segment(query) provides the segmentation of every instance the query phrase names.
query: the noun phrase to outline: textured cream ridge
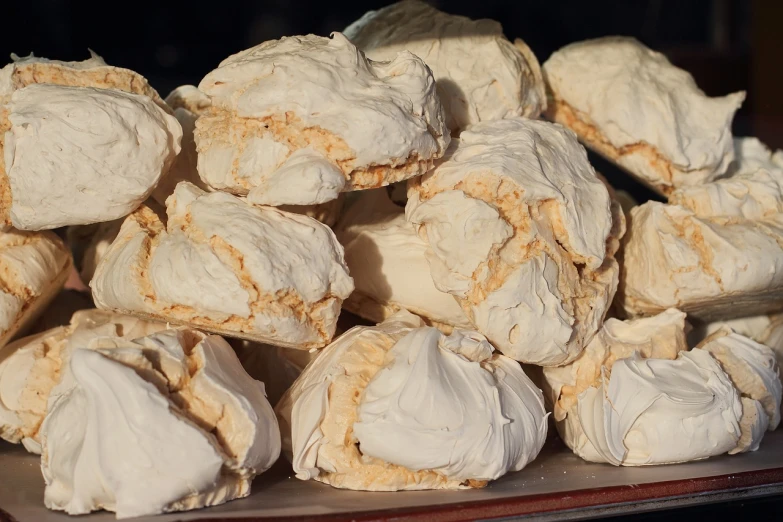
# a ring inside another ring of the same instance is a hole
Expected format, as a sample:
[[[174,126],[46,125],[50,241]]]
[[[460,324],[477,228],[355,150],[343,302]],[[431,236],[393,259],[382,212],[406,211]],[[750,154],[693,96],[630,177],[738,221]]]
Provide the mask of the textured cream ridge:
[[[544,368],[542,387],[552,410],[558,431],[565,444],[581,457],[593,461],[601,461],[582,428],[578,412],[579,399],[586,389],[599,386],[604,369],[610,376],[613,364],[618,360],[626,358],[638,353],[645,358],[674,360],[681,351],[687,350],[685,314],[675,309],[670,309],[654,317],[623,321],[613,318],[606,320],[601,328],[578,358],[565,366]]]
[[[333,337],[342,301],[353,291],[353,283],[343,259],[343,250],[330,229],[314,219],[268,207],[255,207],[244,200],[222,192],[207,193],[188,183],[182,181],[167,202],[167,220],[146,206],[131,214],[122,225],[118,236],[100,262],[90,285],[97,307],[190,326],[225,335],[292,348],[309,349],[325,346]]]
[[[702,341],[697,347],[711,353],[719,362],[742,396],[760,402],[768,419],[768,430],[776,430],[781,419],[781,395],[783,391],[779,370],[774,351],[770,348],[734,331],[727,327],[722,327]]]
[[[510,471],[519,470],[536,457],[546,439],[546,417],[541,392],[530,381],[516,362],[501,355],[492,355],[492,348],[480,333],[457,329],[448,337],[433,328],[422,327],[421,319],[403,310],[376,327],[354,327],[329,346],[305,370],[275,408],[281,424],[284,449],[299,479],[314,479],[339,488],[376,491],[478,488]]]
[[[41,429],[42,469],[45,482],[44,502],[48,508],[80,515],[102,509],[113,511],[122,518],[201,508],[248,496],[252,477],[270,468],[280,454],[280,433],[273,410],[264,395],[264,385],[246,374],[230,346],[219,336],[209,336],[193,330],[169,330],[131,341],[114,337],[94,338],[82,347],[75,345]]]
[[[342,306],[349,311],[371,321],[380,322],[402,309],[421,316],[427,323],[449,333],[452,327],[473,328],[453,296],[437,289],[433,282],[426,256],[427,244],[417,236],[413,226],[406,221],[404,208],[390,201],[386,188],[364,191],[350,207],[335,230],[338,239],[345,249],[345,259],[355,283],[356,289]]]
[[[454,140],[445,160],[427,175],[410,181],[405,216],[428,246],[426,254],[436,288],[455,296],[469,320],[504,354],[522,362],[547,366],[564,364],[575,359],[599,328],[616,290],[619,268],[614,256],[624,229],[624,219],[618,205],[612,205],[605,185],[597,178],[574,134],[557,124],[519,118],[477,123]]]
[[[607,37],[571,44],[555,52],[542,66],[550,97],[548,115],[551,119],[569,127],[589,146],[616,163],[661,194],[668,195],[674,188],[697,185],[714,180],[726,172],[734,156],[731,131],[732,118],[744,99],[746,93],[740,92],[717,98],[707,97],[698,87],[689,73],[672,65],[664,55],[649,49],[635,39],[626,37]]]
[[[267,42],[229,57],[201,81],[198,88],[211,97],[212,107],[196,121],[195,137],[198,150],[198,171],[203,181],[213,188],[247,196],[252,203],[274,206],[320,204],[336,198],[340,192],[379,187],[422,174],[431,168],[434,160],[442,156],[450,140],[431,72],[419,58],[405,51],[387,63],[369,60],[339,32],[330,37],[296,36]]]
[[[140,75],[128,70],[108,66],[97,56],[83,62],[60,62],[31,57],[15,61],[0,70],[0,151],[0,220],[19,229],[38,230],[68,225],[93,223],[120,218],[135,209],[151,192],[159,180],[169,169],[180,149],[181,130],[170,109]]]
[[[691,344],[695,345],[722,328],[727,327],[739,334],[752,339],[757,342],[767,346],[772,349],[775,354],[779,368],[783,362],[783,313],[778,314],[743,317],[707,323],[697,324],[690,337],[692,338]]]
[[[369,11],[345,29],[344,34],[372,60],[393,60],[400,51],[409,51],[422,59],[430,68],[437,83],[438,94],[444,106],[448,127],[455,135],[475,122],[521,116],[535,118],[546,108],[546,92],[538,60],[526,44],[518,38],[513,44],[503,35],[502,26],[497,21],[487,19],[475,20],[442,12],[427,4],[416,0],[404,0],[377,10]]]
[[[50,232],[25,232],[12,229],[0,232],[0,347],[4,346],[18,333],[25,331],[38,317],[58,293],[63,286],[72,268],[72,260],[67,248],[57,236]]]
[[[50,393],[58,382],[73,350],[77,348],[85,348],[92,339],[101,337],[131,339],[142,337],[167,328],[166,323],[150,322],[106,311],[92,309],[76,312],[67,326],[62,326],[20,339],[0,349],[0,437],[10,442],[21,443],[31,452],[40,453],[39,430],[47,411]]]
[[[650,315],[670,307],[676,307],[704,321],[734,318],[738,309],[749,316],[783,310],[783,301],[780,297],[783,290],[783,214],[778,213],[763,220],[751,220],[736,216],[701,217],[685,207],[654,202],[648,202],[631,210],[629,228],[624,240],[622,272],[618,298],[626,312],[632,315]]]

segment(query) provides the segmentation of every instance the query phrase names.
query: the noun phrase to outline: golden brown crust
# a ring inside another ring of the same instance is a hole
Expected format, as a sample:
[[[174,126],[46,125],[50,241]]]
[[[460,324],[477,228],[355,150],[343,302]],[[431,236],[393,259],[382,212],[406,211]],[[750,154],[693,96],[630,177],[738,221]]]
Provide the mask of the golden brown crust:
[[[10,212],[12,207],[12,196],[9,178],[5,170],[4,151],[4,137],[6,132],[10,130],[11,126],[8,116],[8,111],[6,106],[0,100],[0,226],[11,226]]]
[[[356,154],[342,138],[320,127],[307,125],[292,112],[261,118],[243,118],[223,109],[212,107],[196,121],[197,152],[201,155],[216,144],[237,149],[231,172],[232,186],[228,188],[231,192],[245,195],[254,187],[249,180],[238,175],[238,161],[251,138],[269,138],[288,147],[290,152],[305,148],[312,148],[339,167],[346,179],[345,191],[370,189],[405,180],[424,173],[431,169],[434,163],[433,159],[425,160],[414,154],[407,158],[399,158],[386,165],[355,166]]]
[[[672,183],[673,175],[671,162],[665,159],[655,147],[643,142],[627,145],[618,149],[612,145],[609,141],[591,121],[587,115],[575,109],[564,101],[555,97],[550,102],[546,114],[549,119],[561,124],[575,132],[582,142],[598,153],[616,163],[624,156],[633,154],[643,156],[663,182],[655,183],[630,172],[636,179],[660,194],[667,196],[674,190]]]

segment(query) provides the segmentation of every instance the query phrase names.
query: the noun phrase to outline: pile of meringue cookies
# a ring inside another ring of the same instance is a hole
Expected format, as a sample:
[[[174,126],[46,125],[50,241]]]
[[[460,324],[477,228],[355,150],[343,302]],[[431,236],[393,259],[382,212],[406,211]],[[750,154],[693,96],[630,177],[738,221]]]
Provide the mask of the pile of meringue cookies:
[[[676,463],[758,449],[765,432],[780,423],[781,385],[776,358],[783,353],[783,152],[773,153],[755,138],[732,138],[731,123],[745,93],[710,99],[686,72],[631,38],[613,37],[577,43],[555,52],[542,66],[523,41],[508,42],[498,22],[448,15],[417,1],[404,1],[367,14],[331,37],[295,36],[267,42],[229,57],[195,86],[178,87],[164,101],[139,73],[107,65],[97,54],[82,63],[17,57],[0,71],[0,221],[0,437],[41,455],[46,507],[74,514],[110,509],[120,518],[210,506],[249,495],[251,481],[285,453],[297,477],[349,489],[379,491],[478,488],[533,461],[545,443],[550,412],[563,442],[584,460],[630,466]],[[607,184],[592,168],[585,146],[607,158],[667,199],[639,204]],[[342,308],[374,324],[337,333]],[[93,299],[63,287],[75,267]],[[65,242],[50,230],[68,226]]]

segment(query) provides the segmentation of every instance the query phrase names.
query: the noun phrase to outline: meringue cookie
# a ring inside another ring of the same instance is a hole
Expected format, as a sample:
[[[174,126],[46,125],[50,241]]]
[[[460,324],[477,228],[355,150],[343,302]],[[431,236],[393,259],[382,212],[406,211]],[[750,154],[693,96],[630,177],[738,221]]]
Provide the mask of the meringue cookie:
[[[170,106],[182,130],[181,151],[166,174],[162,177],[151,194],[152,198],[163,206],[167,198],[173,193],[176,186],[180,181],[187,181],[205,190],[208,188],[202,181],[198,174],[197,165],[197,153],[194,135],[196,121],[211,105],[211,99],[192,85],[183,85],[172,91],[165,99],[166,103]]]
[[[97,307],[180,324],[186,324],[213,332],[286,347],[306,349],[324,347],[333,337],[341,303],[353,291],[353,283],[343,259],[343,250],[330,229],[313,219],[267,207],[255,207],[241,199],[222,192],[207,193],[188,183],[182,181],[167,202],[167,221],[147,207],[143,207],[129,216],[123,224],[118,236],[100,262],[91,285]]]
[[[391,201],[384,188],[363,192],[345,214],[335,230],[336,236],[345,249],[345,258],[355,283],[356,289],[342,306],[349,311],[373,322],[380,322],[401,309],[405,309],[422,317],[427,323],[449,333],[452,327],[472,329],[471,324],[453,296],[436,288],[425,255],[428,246],[416,233],[412,225],[406,221],[404,209]]]
[[[754,137],[739,137],[733,139],[734,149],[734,160],[731,164],[726,176],[734,176],[740,174],[751,174],[759,169],[772,170],[778,170],[783,169],[783,151],[778,150],[773,153],[767,146],[758,139]]]
[[[415,0],[404,0],[377,10],[369,11],[345,29],[344,34],[372,60],[393,60],[400,51],[407,50],[419,57],[429,66],[437,83],[439,96],[444,106],[448,127],[455,134],[475,122],[521,116],[536,118],[546,107],[546,94],[539,64],[534,54],[522,40],[517,39],[513,44],[504,37],[500,23],[493,20],[472,20],[466,17],[444,13],[425,3]]]
[[[608,319],[577,359],[565,366],[543,368],[543,391],[552,407],[553,414],[560,437],[577,455],[591,461],[603,461],[582,429],[577,409],[582,395],[588,388],[600,386],[603,369],[610,373],[614,363],[637,353],[646,358],[675,360],[681,351],[687,350],[685,314],[675,309],[670,309],[654,317],[623,321],[614,318]]]
[[[757,220],[769,219],[783,213],[783,169],[768,169],[760,168],[751,172],[739,171],[730,177],[697,186],[679,188],[670,194],[668,203],[682,206],[691,210],[699,217],[724,217]]]
[[[98,264],[118,235],[124,219],[119,219],[102,223],[68,227],[67,234],[67,242],[72,251],[81,282],[89,286]]]
[[[7,65],[0,73],[0,146],[4,160],[0,168],[0,220],[19,229],[30,230],[49,229],[67,225],[95,223],[120,218],[132,211],[149,195],[162,175],[169,169],[180,149],[181,129],[168,107],[142,77],[131,71],[108,66],[96,56],[85,62],[58,62],[29,58]]]
[[[617,287],[618,266],[614,256],[625,225],[621,212],[612,215],[612,207],[606,187],[598,180],[574,134],[556,124],[518,118],[477,123],[454,140],[446,160],[425,176],[410,181],[406,217],[428,245],[426,254],[436,288],[455,296],[471,323],[506,355],[521,362],[545,366],[565,364],[576,357],[599,328]]]
[[[743,406],[739,394],[729,378],[709,352],[699,349],[680,352],[676,360],[656,359],[645,359],[636,351],[632,356],[614,362],[610,372],[603,367],[601,382],[597,387],[589,387],[579,395],[577,410],[580,424],[591,448],[584,450],[582,457],[595,462],[605,462],[615,465],[633,466],[677,463],[706,458],[728,452],[737,447],[741,434],[740,422],[743,416]]]
[[[91,87],[101,89],[113,89],[144,96],[150,99],[163,110],[170,114],[171,110],[143,76],[131,70],[108,65],[100,56],[90,50],[91,57],[87,60],[68,62],[36,57],[32,55],[21,58],[13,54],[11,63],[0,69],[0,103],[6,103],[9,96],[15,91],[34,84],[49,84],[78,87]]]
[[[635,39],[626,37],[608,37],[571,44],[555,52],[542,67],[550,95],[548,117],[573,129],[588,146],[615,162],[659,193],[667,195],[675,188],[701,184],[715,179],[725,173],[734,157],[731,130],[732,117],[745,98],[744,91],[717,98],[707,97],[697,86],[689,73],[672,65],[665,56],[649,49]]]
[[[541,392],[530,381],[517,363],[501,355],[492,355],[492,348],[480,333],[457,329],[448,337],[433,328],[422,328],[422,320],[404,311],[394,315],[376,327],[354,327],[323,351],[305,370],[276,407],[281,425],[284,448],[299,479],[314,479],[339,488],[384,491],[480,487],[510,471],[519,470],[536,457],[546,439],[546,417]]]
[[[772,349],[775,354],[779,368],[783,362],[783,313],[779,314],[752,316],[713,322],[705,324],[698,324],[692,334],[694,344],[700,342],[710,335],[725,327],[729,328],[739,334],[749,338]]]
[[[73,350],[87,346],[92,339],[101,337],[133,339],[166,329],[166,323],[151,322],[95,309],[75,312],[69,325],[59,327],[15,341],[0,350],[0,437],[12,443],[20,442],[32,453],[41,453],[39,430],[46,413],[50,393],[58,382]]]
[[[201,81],[198,88],[210,96],[213,106],[197,120],[195,135],[198,151],[198,169],[202,179],[213,188],[247,196],[251,202],[266,205],[296,205],[319,204],[335,199],[341,191],[375,188],[422,174],[431,168],[434,160],[442,156],[450,140],[431,72],[419,58],[407,52],[401,53],[388,63],[370,61],[339,32],[330,37],[298,36],[267,42],[229,57]]]
[[[3,275],[0,284],[0,347],[6,345],[9,340],[32,324],[62,288],[72,268],[71,256],[62,241],[54,234],[50,232],[37,233],[16,231],[12,229],[0,232],[0,271]]]
[[[729,328],[723,327],[701,342],[698,347],[712,354],[718,361],[742,396],[760,402],[768,419],[768,430],[775,430],[779,424],[781,419],[781,396],[783,392],[778,366],[772,349],[749,338],[734,332]]]
[[[783,213],[760,221],[725,217],[705,218],[684,207],[653,202],[648,202],[631,210],[630,226],[625,238],[619,302],[630,315],[655,313],[669,307],[676,307],[704,321],[736,317],[737,309],[750,316],[783,309],[783,301],[780,297],[783,292]]]
[[[280,433],[274,413],[264,395],[264,387],[245,373],[231,348],[222,338],[193,331],[166,331],[132,341],[101,338],[73,351],[66,372],[73,385],[54,401],[41,429],[42,470],[46,484],[44,502],[48,508],[81,515],[100,509],[113,511],[123,518],[211,506],[249,495],[252,478],[272,466],[280,453]]]
[[[307,365],[319,355],[319,350],[306,351],[261,344],[243,340],[232,340],[232,345],[243,367],[251,377],[264,383],[268,400],[272,405],[276,405],[285,392],[289,389]]]

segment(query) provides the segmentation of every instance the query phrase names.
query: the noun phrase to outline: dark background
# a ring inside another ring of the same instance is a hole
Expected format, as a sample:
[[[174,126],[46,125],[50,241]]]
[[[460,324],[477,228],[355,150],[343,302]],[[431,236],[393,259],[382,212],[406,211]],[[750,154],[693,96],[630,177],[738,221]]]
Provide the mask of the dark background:
[[[542,63],[555,49],[574,41],[611,34],[633,35],[651,47],[665,52],[673,62],[691,71],[702,88],[712,96],[745,89],[749,95],[735,122],[735,135],[755,134],[772,146],[783,147],[783,62],[780,58],[783,17],[783,0],[546,0],[436,0],[431,3],[446,11],[476,18],[492,18],[501,21],[508,38],[523,37]],[[6,57],[12,52],[66,60],[86,59],[88,46],[103,56],[109,63],[142,72],[164,96],[177,85],[197,82],[228,55],[270,39],[286,35],[313,33],[323,35],[340,30],[367,10],[385,5],[386,1],[349,2],[302,0],[223,0],[180,2],[142,2],[43,0],[3,2],[0,56]]]

